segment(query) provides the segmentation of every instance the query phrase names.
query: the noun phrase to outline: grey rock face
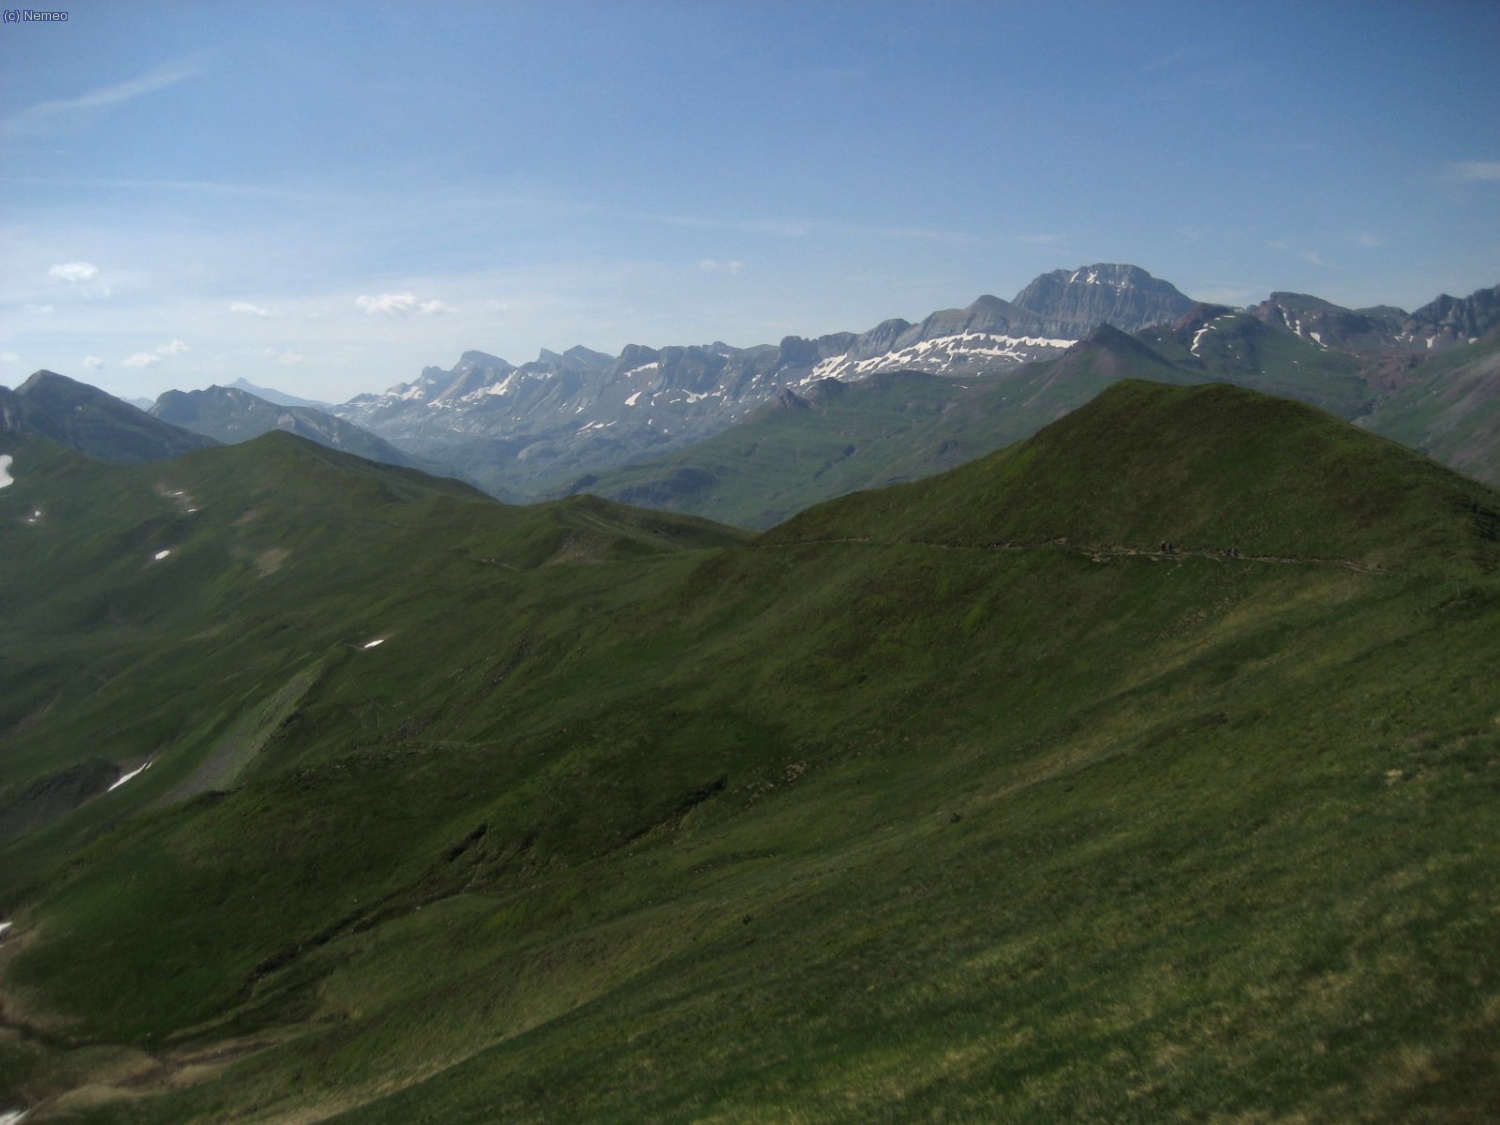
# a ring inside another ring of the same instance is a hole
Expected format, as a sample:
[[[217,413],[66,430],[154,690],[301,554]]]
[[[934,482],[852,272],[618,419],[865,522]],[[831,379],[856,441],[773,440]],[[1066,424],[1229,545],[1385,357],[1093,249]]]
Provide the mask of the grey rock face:
[[[1308,295],[1279,292],[1249,311],[1264,323],[1288,329],[1323,346],[1366,356],[1392,351],[1431,354],[1466,345],[1500,325],[1500,285],[1490,289],[1480,289],[1462,300],[1445,294],[1410,314],[1390,306],[1354,311]]]
[[[1174,321],[1189,311],[1195,303],[1172,285],[1133,265],[1101,263],[1069,271],[1058,270],[1042,275],[1018,293],[1012,304],[1036,318],[1040,335],[1082,337],[1101,324],[1109,324],[1125,332],[1134,332],[1152,325]]]

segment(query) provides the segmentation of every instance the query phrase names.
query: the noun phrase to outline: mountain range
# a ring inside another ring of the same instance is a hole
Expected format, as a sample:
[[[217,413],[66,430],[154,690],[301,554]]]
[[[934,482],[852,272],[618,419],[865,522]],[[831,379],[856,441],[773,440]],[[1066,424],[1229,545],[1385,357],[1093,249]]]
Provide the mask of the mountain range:
[[[865,332],[784,338],[779,344],[740,349],[722,343],[654,349],[634,344],[613,357],[578,346],[562,353],[548,351],[518,367],[485,352],[467,351],[453,369],[425,368],[417,380],[331,408],[333,412],[434,463],[448,464],[492,492],[509,498],[554,494],[579,480],[681,450],[744,422],[786,390],[798,395],[829,377],[848,384],[898,370],[960,378],[993,377],[1026,364],[1056,358],[1105,324],[1129,334],[1178,322],[1202,309],[1171,285],[1135,266],[1101,263],[1039,276],[1009,301],[985,295],[966,308],[936,311],[917,323],[890,319]],[[1500,322],[1499,286],[1460,300],[1444,296],[1411,314],[1393,307],[1349,311],[1307,295],[1279,293],[1247,311],[1251,318],[1320,349],[1357,357],[1366,382],[1389,382],[1421,359],[1472,343]],[[1014,434],[1023,437],[1051,419],[1041,416]]]
[[[1101,328],[1066,356],[1013,373],[1037,397],[1090,370],[1103,390],[1030,437],[946,472],[813,505],[761,535],[583,495],[520,508],[498,503],[463,483],[360,459],[280,430],[139,465],[109,464],[36,432],[0,431],[9,479],[0,494],[0,1113],[78,1122],[795,1120],[1484,1120],[1500,1101],[1495,1059],[1500,982],[1489,921],[1500,890],[1493,840],[1500,827],[1500,493],[1311,406],[1224,383],[1175,386],[1110,377],[1128,365],[1184,366],[1128,333]],[[1318,342],[1235,320],[1198,337],[1193,318],[1160,338],[1205,363],[1291,340],[1290,375]],[[890,373],[781,396],[788,419],[869,390],[929,411],[936,375]]]
[[[892,318],[862,333],[840,332],[812,339],[790,335],[777,344],[738,349],[723,343],[657,349],[633,344],[614,357],[577,346],[561,354],[544,350],[536,360],[518,367],[484,352],[466,352],[451,371],[429,366],[415,381],[397,385],[381,395],[361,395],[334,409],[340,416],[435,461],[452,464],[486,485],[534,495],[579,476],[579,466],[594,471],[691,444],[745,419],[782,389],[798,389],[830,377],[848,381],[899,369],[958,376],[992,372],[1058,354],[1109,316],[1127,331],[1185,312],[1193,303],[1170,285],[1133,266],[1102,265],[1039,277],[1012,302],[985,295],[966,308],[938,311],[915,323]]]
[[[1009,301],[983,296],[966,309],[935,312],[917,324],[892,319],[862,334],[842,333],[745,349],[714,345],[655,349],[631,346],[614,358],[579,346],[518,367],[483,352],[467,352],[451,372],[429,367],[417,381],[324,410],[272,389],[244,386],[164,394],[150,413],[217,440],[240,441],[278,426],[332,447],[465,479],[510,502],[586,491],[762,529],[823,498],[934,473],[1028,436],[1121,377],[1136,376],[1171,382],[1227,381],[1307,401],[1435,455],[1487,481],[1500,482],[1500,455],[1484,437],[1500,424],[1486,361],[1500,314],[1500,286],[1459,299],[1443,296],[1413,313],[1389,306],[1350,311],[1305,294],[1279,292],[1247,310],[1196,304],[1168,284],[1131,265],[1100,264],[1041,275]],[[901,390],[920,387],[918,400],[901,400]]]

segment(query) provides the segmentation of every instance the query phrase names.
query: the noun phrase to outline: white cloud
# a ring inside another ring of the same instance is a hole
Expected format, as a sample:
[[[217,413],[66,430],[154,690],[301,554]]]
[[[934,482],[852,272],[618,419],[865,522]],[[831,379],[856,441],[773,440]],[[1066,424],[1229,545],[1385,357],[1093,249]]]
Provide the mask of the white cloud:
[[[168,87],[202,73],[206,56],[199,54],[152,68],[134,79],[90,91],[75,98],[40,102],[7,117],[0,125],[0,133],[10,136],[46,133],[60,126],[86,119],[90,111],[101,110]]]
[[[26,311],[43,315],[51,314],[55,311],[56,305],[48,304],[41,305],[28,303],[24,305]]]
[[[263,318],[267,318],[272,315],[269,310],[244,301],[231,302],[229,308],[231,312]]]
[[[721,261],[705,258],[698,262],[698,269],[709,272],[726,272],[732,275],[737,275],[743,270],[743,263],[738,260],[731,260]]]
[[[1363,231],[1356,234],[1353,239],[1358,245],[1369,248],[1374,248],[1382,245],[1381,239],[1369,232]]]
[[[74,284],[83,284],[93,281],[98,277],[99,271],[95,265],[85,262],[74,262],[52,265],[48,272],[52,278]]]
[[[1450,171],[1454,178],[1462,182],[1485,181],[1500,181],[1500,161],[1466,161],[1464,162],[1454,162],[1449,165]]]
[[[415,312],[427,315],[454,311],[451,307],[438,300],[421,301],[415,294],[409,293],[383,294],[377,297],[362,295],[356,298],[355,304],[370,315],[403,316]]]
[[[82,365],[87,368],[100,368],[104,366],[104,360],[98,356],[88,355],[82,359]]]
[[[126,367],[141,368],[152,367],[160,363],[164,357],[184,353],[192,349],[185,342],[179,339],[174,339],[159,346],[151,351],[137,353],[122,359],[121,364]]]
[[[1039,245],[1049,245],[1061,241],[1061,236],[1053,234],[1031,234],[1016,236],[1016,241],[1028,244]]]
[[[284,366],[292,366],[304,363],[306,361],[304,356],[292,352],[288,350],[279,352],[274,348],[267,348],[262,350],[261,354],[266,357],[276,359],[278,363]]]
[[[1302,259],[1312,265],[1325,268],[1333,268],[1331,264],[1322,259],[1321,255],[1315,250],[1308,250],[1300,252]]]
[[[0,353],[0,363],[16,363],[20,361],[20,357],[17,353],[6,351]]]

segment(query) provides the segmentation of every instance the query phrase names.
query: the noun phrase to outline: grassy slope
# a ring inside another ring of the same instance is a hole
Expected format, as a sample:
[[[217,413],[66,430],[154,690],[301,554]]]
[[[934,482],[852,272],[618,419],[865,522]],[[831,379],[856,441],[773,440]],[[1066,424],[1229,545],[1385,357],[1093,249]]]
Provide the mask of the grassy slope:
[[[1491,854],[1500,753],[1492,494],[1312,412],[1218,387],[1182,392],[1126,384],[1021,448],[931,481],[824,506],[745,548],[464,575],[416,627],[331,664],[234,793],[132,821],[102,837],[22,913],[24,952],[8,966],[8,1008],[73,1014],[72,1036],[140,1042],[150,1057],[110,1056],[121,1075],[169,1072],[231,1037],[295,1035],[184,1091],[71,1105],[87,1120],[312,1119],[343,1109],[351,1120],[1141,1120],[1261,1118],[1483,1120],[1495,1110],[1500,978],[1489,959],[1498,873]],[[1263,502],[1261,487],[1286,502],[1244,545],[1297,562],[1106,551],[1207,532]],[[12,1050],[18,1090],[39,1091],[88,1054]]]
[[[1380,404],[1375,411],[1360,422],[1361,426],[1401,441],[1492,486],[1500,482],[1500,341],[1490,340],[1459,348],[1430,360],[1417,369],[1412,384]]]

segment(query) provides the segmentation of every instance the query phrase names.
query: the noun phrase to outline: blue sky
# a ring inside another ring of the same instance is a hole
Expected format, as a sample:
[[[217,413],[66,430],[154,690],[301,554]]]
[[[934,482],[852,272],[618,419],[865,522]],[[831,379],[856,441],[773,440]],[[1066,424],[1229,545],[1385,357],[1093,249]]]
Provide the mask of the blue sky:
[[[1280,289],[1313,293],[1345,305],[1416,305],[1500,282],[1500,3],[630,3],[144,3],[66,3],[67,22],[0,24],[0,383],[13,386],[43,366],[131,397],[245,379],[332,402],[391,385],[475,347],[521,363],[541,349],[724,342],[742,346],[914,318],[991,293],[1008,298],[1038,273],[1100,261],[1134,262],[1198,298],[1246,305]]]

